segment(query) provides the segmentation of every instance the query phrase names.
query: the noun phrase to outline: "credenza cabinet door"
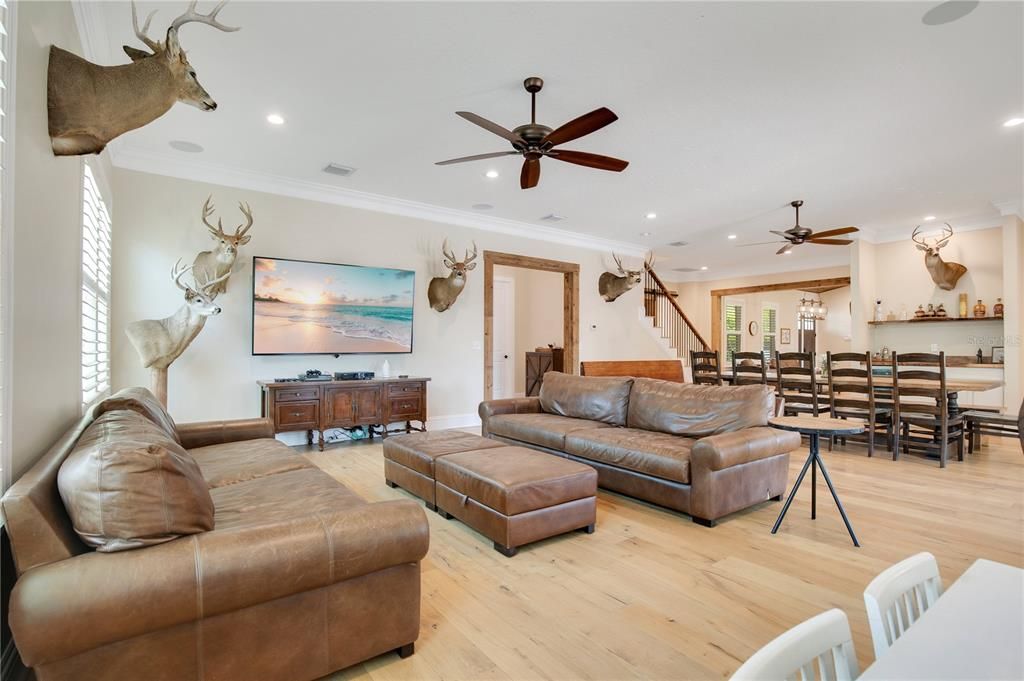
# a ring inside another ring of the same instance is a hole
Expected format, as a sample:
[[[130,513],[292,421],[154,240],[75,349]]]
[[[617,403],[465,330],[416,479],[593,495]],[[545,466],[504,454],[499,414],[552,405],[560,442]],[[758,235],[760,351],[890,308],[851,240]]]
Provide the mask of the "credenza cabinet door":
[[[325,427],[352,427],[362,425],[378,424],[382,422],[383,416],[382,403],[382,390],[380,386],[358,387],[330,388],[326,390],[327,416]]]
[[[382,398],[382,391],[380,386],[369,388],[360,388],[352,390],[355,407],[355,422],[359,425],[379,424],[383,421]]]
[[[355,403],[353,399],[353,391],[349,389],[332,388],[326,390],[326,413],[324,426],[328,428],[337,427],[351,427],[355,425]]]

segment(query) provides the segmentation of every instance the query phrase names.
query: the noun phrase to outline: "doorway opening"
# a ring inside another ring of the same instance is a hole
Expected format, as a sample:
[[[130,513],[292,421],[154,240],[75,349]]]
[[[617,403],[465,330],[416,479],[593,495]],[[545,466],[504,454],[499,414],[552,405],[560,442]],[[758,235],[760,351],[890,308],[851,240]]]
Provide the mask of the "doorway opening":
[[[504,253],[484,251],[484,400],[526,394],[526,352],[549,345],[562,345],[562,372],[577,374],[579,335],[579,264]]]

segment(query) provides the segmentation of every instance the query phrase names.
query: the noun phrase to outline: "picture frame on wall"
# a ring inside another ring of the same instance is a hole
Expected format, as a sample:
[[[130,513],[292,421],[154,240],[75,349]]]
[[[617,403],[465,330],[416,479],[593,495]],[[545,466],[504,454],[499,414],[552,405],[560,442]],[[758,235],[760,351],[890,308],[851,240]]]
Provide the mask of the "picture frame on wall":
[[[991,352],[991,360],[993,364],[1003,364],[1005,359],[1004,346],[993,346]]]
[[[790,328],[780,328],[780,345],[790,345],[792,341]]]

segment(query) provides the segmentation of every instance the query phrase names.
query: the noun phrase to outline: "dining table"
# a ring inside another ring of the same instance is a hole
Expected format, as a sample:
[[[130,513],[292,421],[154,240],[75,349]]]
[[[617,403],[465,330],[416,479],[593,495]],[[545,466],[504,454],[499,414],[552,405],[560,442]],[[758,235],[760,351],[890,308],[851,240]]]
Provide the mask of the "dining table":
[[[910,626],[858,679],[865,681],[964,680],[968,679],[1007,680],[1024,680],[1024,572],[1022,568],[979,558],[959,577],[915,623]]]

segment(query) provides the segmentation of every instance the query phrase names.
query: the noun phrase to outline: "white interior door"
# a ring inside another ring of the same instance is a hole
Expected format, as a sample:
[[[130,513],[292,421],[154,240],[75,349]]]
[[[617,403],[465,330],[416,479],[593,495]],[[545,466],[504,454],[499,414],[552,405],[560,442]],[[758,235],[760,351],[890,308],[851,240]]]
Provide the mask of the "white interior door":
[[[498,399],[514,396],[515,359],[514,354],[515,321],[514,282],[510,278],[495,276],[493,280],[493,359],[493,398]]]

